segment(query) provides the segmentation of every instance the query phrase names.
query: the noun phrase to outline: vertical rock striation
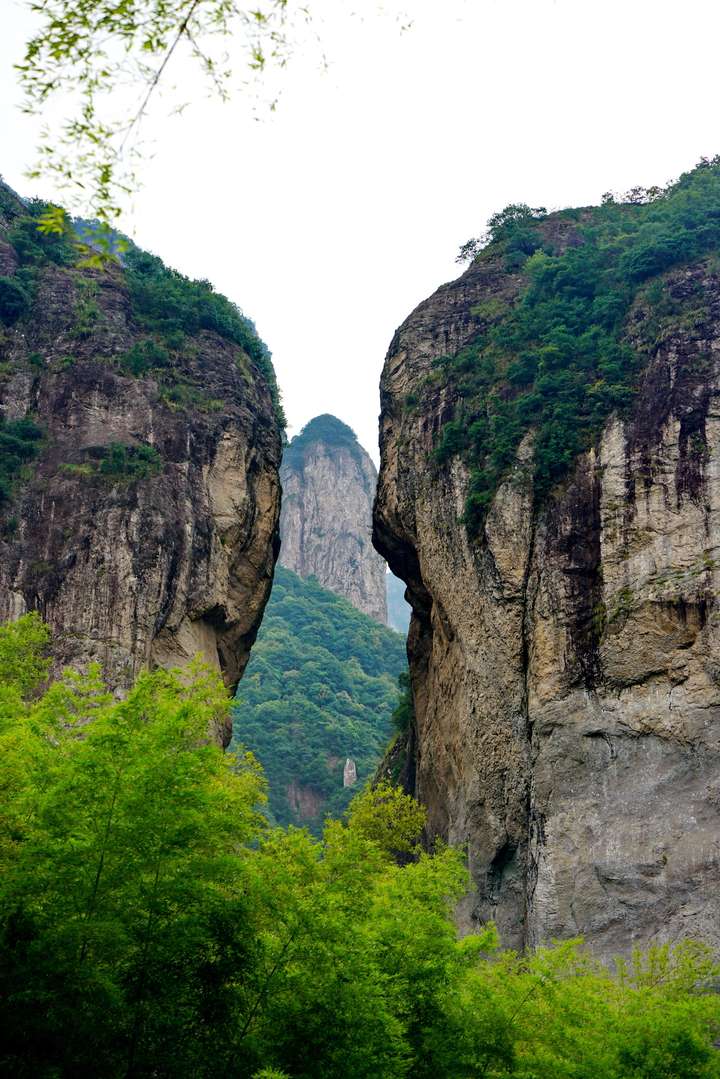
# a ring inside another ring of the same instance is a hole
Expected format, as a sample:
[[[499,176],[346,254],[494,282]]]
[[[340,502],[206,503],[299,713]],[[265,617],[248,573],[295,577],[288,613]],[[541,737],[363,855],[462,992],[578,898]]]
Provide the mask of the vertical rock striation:
[[[284,452],[281,473],[283,495],[281,521],[280,563],[304,579],[314,575],[323,587],[345,597],[357,608],[383,624],[387,623],[386,574],[384,561],[374,550],[371,543],[372,507],[377,477],[375,466],[351,429],[333,416],[321,415],[310,421]]]
[[[514,303],[524,282],[498,258],[485,257],[420,305],[397,331],[387,356],[381,382],[381,463],[373,539],[393,571],[407,582],[413,613],[408,644],[417,723],[409,744],[413,759],[409,781],[429,812],[429,833],[467,847],[474,888],[458,915],[466,925],[494,917],[506,944],[518,946],[581,933],[600,954],[611,955],[634,944],[689,936],[720,944],[720,285],[716,259],[699,260],[663,274],[653,302],[677,313],[647,334],[657,312],[647,300],[636,300],[626,324],[626,339],[644,358],[644,374],[626,418],[611,416],[592,449],[579,456],[569,477],[538,507],[533,492],[533,435],[525,436],[511,469],[494,496],[481,535],[472,540],[461,520],[470,476],[460,457],[441,467],[431,463],[438,430],[453,413],[452,388],[436,375],[435,359],[459,352],[482,329],[487,310]]]
[[[36,233],[23,217],[26,208],[3,189],[5,211],[0,236],[6,279],[28,290],[29,309],[18,316],[6,313],[0,328],[0,438],[27,419],[40,435],[33,454],[15,474],[0,503],[0,620],[37,609],[53,630],[55,667],[99,661],[111,686],[122,691],[142,667],[186,664],[197,652],[220,671],[231,688],[241,676],[269,594],[277,545],[281,433],[268,374],[231,335],[209,328],[212,298],[198,300],[198,326],[167,333],[161,320],[166,294],[153,301],[154,273],[168,275],[170,288],[191,285],[150,259],[143,303],[159,302],[158,331],[150,330],[121,266],[96,271],[40,254],[31,263],[21,243],[24,230],[34,245]]]

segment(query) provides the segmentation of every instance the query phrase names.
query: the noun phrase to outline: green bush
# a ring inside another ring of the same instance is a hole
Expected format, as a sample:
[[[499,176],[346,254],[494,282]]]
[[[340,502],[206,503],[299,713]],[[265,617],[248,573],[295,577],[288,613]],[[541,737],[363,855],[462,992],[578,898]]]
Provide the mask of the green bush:
[[[147,478],[160,472],[163,466],[162,459],[156,448],[147,444],[132,445],[114,442],[105,447],[96,447],[89,451],[87,459],[80,462],[71,462],[61,465],[62,471],[70,475],[89,478],[98,477],[109,481],[130,483]]]
[[[8,421],[0,419],[0,505],[10,499],[23,469],[40,451],[43,434],[42,430],[29,417],[20,420]]]
[[[13,277],[0,277],[0,320],[8,326],[27,315],[34,299],[38,272],[42,266],[51,263],[58,265],[71,265],[75,259],[75,252],[67,237],[41,233],[38,229],[38,219],[48,208],[48,204],[38,200],[30,200],[24,203],[26,213],[14,214],[7,238],[14,248],[20,265]]]
[[[143,479],[158,473],[162,470],[162,460],[156,448],[148,444],[130,445],[119,443],[111,443],[105,448],[96,468],[99,474],[108,478],[132,481]]]
[[[608,969],[573,940],[521,954],[501,951],[492,925],[459,939],[452,912],[469,885],[461,852],[439,847],[431,856],[417,850],[425,813],[411,798],[385,785],[360,793],[344,823],[330,820],[317,840],[301,829],[269,829],[259,813],[266,784],[251,754],[227,754],[207,740],[208,730],[227,716],[228,702],[220,677],[198,664],[184,671],[145,673],[119,702],[103,683],[98,665],[47,684],[49,634],[35,614],[0,630],[0,1073],[35,1079],[212,1079],[279,1074],[305,1079],[720,1079],[720,998],[715,990],[719,971],[709,949],[691,942],[654,947]]]
[[[53,263],[57,265],[70,266],[76,261],[77,254],[67,235],[61,234],[40,232],[38,228],[38,219],[51,208],[49,204],[40,200],[30,200],[26,203],[27,214],[15,220],[8,233],[8,239],[14,248],[22,266],[39,267],[48,263]]]
[[[146,338],[133,345],[130,349],[120,357],[118,362],[121,369],[137,377],[141,376],[154,369],[167,367],[170,362],[170,355],[167,348],[159,344],[151,338]]]
[[[31,302],[29,291],[19,281],[7,276],[0,276],[0,320],[7,325],[12,324],[28,312]]]

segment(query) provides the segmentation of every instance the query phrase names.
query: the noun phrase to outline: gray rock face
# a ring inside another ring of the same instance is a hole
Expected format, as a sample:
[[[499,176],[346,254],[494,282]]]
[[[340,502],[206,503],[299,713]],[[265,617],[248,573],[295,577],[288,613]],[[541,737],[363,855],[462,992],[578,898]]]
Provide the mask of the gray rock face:
[[[172,387],[153,374],[132,378],[114,362],[139,339],[122,274],[51,266],[42,269],[31,317],[1,331],[0,415],[8,421],[30,415],[44,432],[42,448],[9,502],[0,506],[0,621],[37,609],[52,629],[55,667],[99,661],[111,686],[122,691],[142,667],[184,665],[197,653],[221,671],[230,688],[240,679],[268,597],[278,543],[280,432],[266,381],[238,346],[207,330],[188,340],[174,361]],[[98,466],[113,445],[154,447],[158,455],[158,466],[142,476],[104,474]],[[78,328],[78,307],[92,292],[92,322]]]
[[[460,349],[480,327],[484,300],[512,301],[520,282],[488,259],[443,288],[412,313],[391,344],[382,378],[381,467],[375,515],[375,542],[395,573],[407,582],[413,609],[409,645],[417,724],[409,742],[408,782],[429,810],[429,833],[467,847],[474,888],[458,913],[466,927],[494,917],[506,945],[520,945],[582,934],[599,954],[612,955],[634,944],[692,936],[720,944],[720,286],[716,267],[701,263],[665,276],[662,290],[678,303],[694,295],[697,314],[668,326],[650,350],[643,335],[648,313],[638,302],[628,323],[628,339],[649,358],[631,418],[609,421],[595,449],[579,457],[572,475],[540,512],[533,509],[531,436],[521,445],[513,472],[494,497],[483,536],[472,542],[460,521],[469,478],[458,458],[442,469],[428,466],[435,433],[448,413],[448,388],[426,379],[434,358]],[[405,401],[424,387],[423,407],[412,410]]]
[[[281,469],[282,497],[280,563],[304,579],[314,575],[322,586],[346,598],[357,608],[383,624],[387,622],[385,563],[371,546],[372,507],[378,473],[371,459],[359,444],[352,430],[332,416],[320,416],[309,422],[285,451]]]

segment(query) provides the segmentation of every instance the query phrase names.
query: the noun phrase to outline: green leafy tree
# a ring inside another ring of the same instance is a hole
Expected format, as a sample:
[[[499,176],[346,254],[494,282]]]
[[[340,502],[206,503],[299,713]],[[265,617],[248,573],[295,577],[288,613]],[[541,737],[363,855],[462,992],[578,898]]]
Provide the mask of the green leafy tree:
[[[46,686],[48,633],[34,614],[0,630],[0,1072],[26,1079],[160,1077],[186,1079],[252,1076],[256,1079],[404,1079],[477,1079],[716,1079],[720,1076],[718,966],[707,948],[689,942],[634,953],[613,971],[595,962],[575,940],[521,955],[501,951],[493,926],[458,940],[452,911],[469,884],[461,853],[444,847],[427,854],[416,847],[425,813],[411,798],[387,786],[363,791],[344,822],[328,821],[319,840],[303,829],[269,829],[259,811],[265,785],[256,763],[247,754],[225,755],[207,737],[229,706],[219,677],[198,665],[185,672],[144,673],[122,702],[107,692],[95,667],[83,675],[70,672]]]
[[[228,705],[219,679],[196,667],[188,681],[166,672],[143,676],[125,701],[117,703],[106,693],[94,670],[82,678],[68,674],[33,703],[20,700],[40,662],[37,647],[12,683],[16,715],[3,726],[3,756],[12,762],[4,805],[0,935],[4,1042],[0,1055],[4,1067],[26,1068],[28,1074],[106,1074],[149,1074],[151,1060],[162,1059],[169,1075],[196,1074],[209,1043],[208,1014],[226,1020],[232,994],[227,979],[239,976],[249,949],[243,935],[246,906],[242,845],[257,833],[264,784],[252,759],[226,757],[207,741],[207,732]],[[22,633],[38,634],[33,621]]]
[[[11,325],[30,309],[30,296],[26,288],[20,283],[7,276],[0,276],[0,320],[7,325]]]
[[[422,807],[398,788],[385,781],[367,787],[362,795],[354,799],[349,811],[348,818],[350,827],[374,843],[384,852],[393,857],[418,853],[420,840],[425,821],[425,813]]]

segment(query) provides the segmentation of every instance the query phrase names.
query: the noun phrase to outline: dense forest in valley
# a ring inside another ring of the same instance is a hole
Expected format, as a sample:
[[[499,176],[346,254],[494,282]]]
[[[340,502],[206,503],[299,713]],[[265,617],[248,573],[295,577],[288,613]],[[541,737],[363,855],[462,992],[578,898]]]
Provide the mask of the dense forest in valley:
[[[209,669],[144,674],[122,702],[106,690],[97,668],[46,685],[48,632],[35,614],[0,630],[0,1073],[26,1079],[152,1077],[291,1079],[424,1079],[476,1077],[530,1079],[700,1079],[720,1076],[718,969],[705,948],[688,942],[636,954],[610,972],[572,941],[523,956],[499,950],[493,926],[459,941],[452,920],[452,907],[468,885],[461,852],[443,848],[423,854],[417,844],[425,813],[412,799],[386,784],[357,797],[344,821],[328,822],[320,839],[301,829],[271,829],[260,812],[267,784],[252,755],[223,753],[206,735],[229,705],[223,686]]]
[[[345,809],[355,790],[343,787],[343,767],[348,756],[355,761],[360,785],[371,778],[383,754],[392,730],[391,716],[398,700],[398,677],[406,667],[404,638],[356,609],[348,601],[320,587],[314,579],[304,580],[278,565],[270,599],[246,673],[238,689],[234,725],[234,740],[255,752],[269,781],[269,812],[277,824],[301,823],[318,832],[326,814],[337,816]]]

